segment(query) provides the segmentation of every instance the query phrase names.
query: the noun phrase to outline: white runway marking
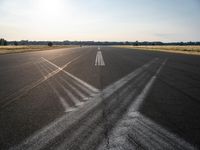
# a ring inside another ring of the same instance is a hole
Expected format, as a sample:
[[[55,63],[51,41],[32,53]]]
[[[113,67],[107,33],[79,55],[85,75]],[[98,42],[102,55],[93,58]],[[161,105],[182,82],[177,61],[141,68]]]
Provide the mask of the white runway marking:
[[[1,108],[3,108],[7,106],[13,102],[17,100],[22,96],[27,93],[34,88],[46,81],[50,78],[54,76],[61,71],[70,64],[74,61],[80,58],[82,56],[79,56],[75,58],[70,61],[66,64],[64,66],[60,67],[54,71],[53,71],[42,78],[38,80],[37,81],[30,84],[31,85],[26,86],[18,91],[10,95],[6,98],[5,97],[5,101],[8,101],[5,104],[1,105]],[[45,60],[44,57],[43,60]]]
[[[71,102],[75,104],[75,106],[80,106],[84,104],[84,103],[80,101],[78,97],[76,96],[62,84],[63,82],[67,84],[70,88],[74,90],[74,92],[80,96],[81,96],[81,99],[85,99],[86,101],[86,96],[85,96],[77,89],[70,83],[66,81],[60,77],[60,79],[63,81],[59,82],[56,78],[56,83],[66,92],[70,99],[69,101],[73,101]],[[68,112],[76,110],[77,109],[72,106],[71,108],[68,103],[68,99],[67,99],[60,95],[59,91],[52,86],[50,85],[51,87],[54,91],[58,97],[58,98],[63,106],[65,110],[65,112]],[[51,62],[47,60],[45,60],[49,62],[47,63],[50,64],[54,66],[55,68],[55,64],[54,64]],[[47,68],[43,67],[43,70],[46,70],[46,73],[49,74],[48,70],[47,69]],[[76,79],[75,82],[73,79],[73,83],[75,84],[79,84],[81,83],[77,83]],[[84,88],[86,88],[83,85],[81,86]],[[91,93],[93,92],[89,91],[90,94],[93,94]],[[62,70],[62,67],[59,69]],[[48,68],[51,69],[49,66]],[[42,75],[44,76],[43,72]],[[43,59],[45,59],[44,57]]]
[[[40,130],[33,135],[28,138],[19,145],[15,147],[11,148],[11,150],[30,149],[36,149],[34,150],[40,149],[46,144],[54,138],[59,135],[65,130],[67,126],[66,123],[71,124],[74,122],[72,120],[71,122],[67,121],[67,120],[69,116],[67,114],[65,115],[64,115],[60,118],[57,119],[52,123]],[[128,82],[139,74],[142,73],[143,70],[153,64],[158,59],[155,59],[135,70],[134,71],[118,81],[109,86],[102,91],[104,98],[107,98]],[[97,94],[95,98],[94,96],[95,102],[96,103],[90,103],[86,104],[89,105],[83,110],[86,112],[91,109],[98,105],[102,100],[102,96],[98,95]],[[81,115],[84,115],[84,113],[81,113]]]
[[[142,115],[141,113],[136,111],[136,112],[132,111],[134,112],[128,112],[124,117],[118,124],[111,132],[109,136],[110,139],[109,148],[113,150],[117,148],[122,149],[134,149],[158,149],[163,150],[161,149],[178,150],[197,150],[197,149],[180,137],[172,132],[171,132],[167,130],[163,127],[146,116]],[[104,139],[103,143],[96,149],[99,150],[106,149],[106,142]]]
[[[75,87],[73,86],[75,85],[73,85],[65,80],[66,79],[60,78],[64,83],[65,83],[73,90],[80,96],[82,100],[88,100],[88,97],[85,95],[79,90]]]
[[[60,83],[57,81],[57,82],[67,94],[70,98],[70,100],[72,100],[75,104],[75,106],[78,106],[83,104],[83,102],[81,102],[75,97],[77,96],[73,96],[75,95],[71,92],[65,87]]]
[[[97,51],[97,53],[95,61],[95,66],[105,66],[105,63],[103,58],[102,53],[101,51]]]
[[[157,58],[155,59],[154,59],[148,63],[147,63],[139,68],[135,70],[129,74],[119,80],[108,86],[102,91],[105,95],[106,94],[114,93],[114,91],[116,91],[120,88],[122,87],[132,79],[141,73],[147,68],[152,65],[152,64],[158,60]]]
[[[146,85],[142,92],[135,100],[133,106],[134,106],[134,110],[135,110],[137,111],[142,103],[149,92],[151,88],[154,83],[156,78],[157,78],[157,76],[167,61],[167,58],[161,65],[158,69],[155,74]]]
[[[50,64],[62,71],[70,77],[76,81],[83,85],[89,89],[94,92],[99,92],[99,90],[94,87],[91,85],[90,85],[84,81],[80,79],[75,76],[64,70],[65,66],[64,68],[62,67],[60,67],[46,59],[42,57],[42,59],[43,59]]]
[[[150,79],[147,83],[142,91],[136,98],[131,106],[128,110],[127,113],[114,129],[112,131],[109,136],[109,148],[112,149],[120,148],[123,149],[136,149],[140,148],[139,146],[144,146],[144,149],[145,148],[154,149],[184,149],[193,150],[197,149],[185,141],[180,137],[170,132],[161,126],[150,119],[144,116],[138,112],[139,108],[145,99],[152,87],[156,79],[162,68],[163,68],[167,61],[167,58],[160,66],[157,70],[156,72]],[[105,149],[106,149],[106,146],[107,142],[105,139],[102,144],[98,147],[98,150]],[[127,139],[130,139],[130,137],[135,139],[131,140],[137,139],[134,142]],[[126,135],[129,135],[128,138],[127,137]],[[142,150],[143,148],[143,147],[141,147]]]
[[[144,137],[147,135],[152,138],[153,144],[158,147],[162,147],[162,145],[166,145],[173,148],[175,143],[175,147],[182,146],[184,148],[192,149],[192,146],[191,146],[179,137],[169,132],[165,129],[161,127],[157,124],[146,118],[136,112],[137,111],[149,92],[161,70],[167,61],[166,59],[160,66],[155,73],[149,80],[140,94],[136,98],[128,111],[128,113],[124,120],[119,124],[117,131],[123,134],[115,137],[119,137],[113,142],[116,143],[119,148],[122,145],[126,146],[130,143],[126,143],[125,142],[122,136],[128,132],[125,131],[129,131],[129,126],[124,126],[130,123],[132,131],[137,130],[137,132],[131,132],[137,136],[138,140],[141,140],[147,144],[152,144]],[[65,130],[67,126],[73,123],[73,121],[69,121],[69,116],[66,114],[60,118],[56,119],[53,123],[42,129],[35,134],[28,138],[22,143],[16,147],[13,147],[13,149],[39,149],[46,145],[50,141],[60,134]],[[141,74],[148,68],[157,62],[158,59],[155,59],[135,70],[131,73],[119,80],[109,86],[102,91],[104,99],[108,97],[118,90],[124,86],[126,88],[126,83],[127,83]],[[97,101],[94,103],[87,103],[87,105],[84,109],[79,112],[75,112],[71,113],[72,118],[76,116],[77,113],[82,115],[76,117],[80,117],[89,110],[93,108],[99,104],[102,100],[102,96],[98,95],[94,99]],[[141,118],[143,122],[136,123],[137,118]],[[145,123],[144,126],[140,123]],[[138,135],[142,133],[144,135]],[[119,142],[123,142],[120,145]],[[115,132],[117,130],[112,130]],[[112,145],[112,140],[111,143]]]
[[[66,100],[60,93],[52,84],[48,82],[48,84],[52,89],[55,93],[61,103],[63,107],[65,112],[68,112],[73,111],[77,108],[72,107],[68,104]],[[49,73],[50,70],[47,70],[51,68],[49,67],[46,68],[45,66],[41,66],[46,73]],[[40,70],[43,76],[44,76],[44,73]],[[59,82],[56,80],[57,83],[61,86]]]

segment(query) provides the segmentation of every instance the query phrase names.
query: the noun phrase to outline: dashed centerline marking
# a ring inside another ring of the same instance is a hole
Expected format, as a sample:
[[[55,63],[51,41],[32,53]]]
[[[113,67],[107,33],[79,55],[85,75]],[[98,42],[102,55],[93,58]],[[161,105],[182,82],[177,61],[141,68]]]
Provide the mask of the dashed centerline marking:
[[[99,50],[98,52],[97,50],[97,53],[95,61],[95,66],[105,66],[105,64],[102,54],[103,53]]]

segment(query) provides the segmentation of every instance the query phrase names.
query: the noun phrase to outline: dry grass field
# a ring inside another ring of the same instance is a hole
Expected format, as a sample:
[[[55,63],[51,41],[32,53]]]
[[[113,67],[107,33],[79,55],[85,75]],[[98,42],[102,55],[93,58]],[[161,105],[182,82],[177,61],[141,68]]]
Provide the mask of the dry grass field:
[[[38,51],[47,50],[58,49],[65,48],[69,48],[78,47],[74,45],[64,46],[66,45],[56,45],[51,47],[43,45],[29,45],[27,46],[0,46],[0,54],[18,53],[25,52]]]
[[[182,53],[187,54],[200,55],[200,46],[173,46],[169,45],[171,46],[163,45],[165,46],[117,46],[119,47],[128,48],[139,49],[146,50],[161,51],[176,53]]]

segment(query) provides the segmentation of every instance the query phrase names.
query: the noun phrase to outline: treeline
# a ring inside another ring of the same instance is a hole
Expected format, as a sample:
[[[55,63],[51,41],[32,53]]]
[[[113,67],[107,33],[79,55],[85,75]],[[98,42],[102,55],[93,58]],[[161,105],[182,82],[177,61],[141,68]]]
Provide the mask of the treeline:
[[[2,39],[0,39],[0,46],[4,46],[8,45],[8,42],[6,40]]]
[[[82,46],[91,45],[131,45],[135,46],[144,45],[200,45],[200,42],[171,42],[167,43],[161,42],[150,42],[146,41],[142,42],[137,41],[133,42],[125,41],[127,42],[112,42],[104,41],[106,42],[94,41],[30,41],[26,40],[16,41],[7,41],[3,39],[0,39],[0,45],[49,45],[49,43],[52,43],[54,45],[78,45]]]

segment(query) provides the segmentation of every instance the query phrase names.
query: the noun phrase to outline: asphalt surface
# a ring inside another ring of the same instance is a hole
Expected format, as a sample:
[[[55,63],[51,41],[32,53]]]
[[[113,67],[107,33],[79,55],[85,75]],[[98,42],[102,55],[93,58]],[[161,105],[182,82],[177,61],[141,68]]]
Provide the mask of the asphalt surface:
[[[0,55],[0,149],[68,149],[72,150],[83,149],[189,149],[200,149],[200,57],[196,56],[161,52],[154,52],[130,49],[109,47],[95,47],[87,47],[16,54]]]

